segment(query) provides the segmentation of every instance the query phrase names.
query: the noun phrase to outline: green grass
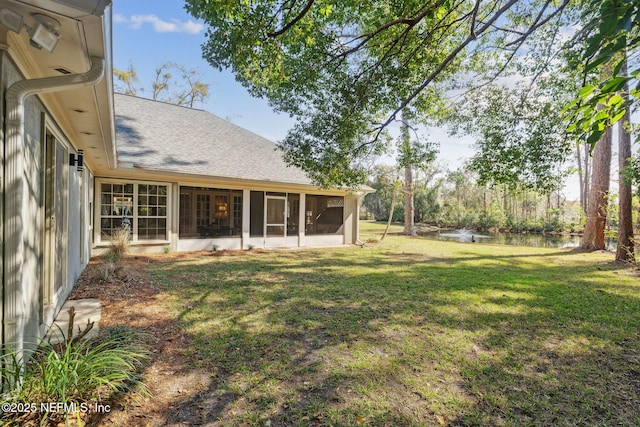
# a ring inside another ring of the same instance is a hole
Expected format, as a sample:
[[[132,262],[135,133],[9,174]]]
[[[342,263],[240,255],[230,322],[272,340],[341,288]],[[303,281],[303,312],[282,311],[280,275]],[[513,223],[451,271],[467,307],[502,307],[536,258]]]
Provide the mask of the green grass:
[[[560,250],[441,242],[390,236],[383,243],[370,246],[287,252],[248,253],[243,256],[183,258],[149,265],[150,270],[166,297],[170,309],[193,340],[193,347],[184,350],[196,367],[211,372],[210,396],[217,396],[218,405],[210,406],[202,394],[203,419],[220,421],[222,425],[428,426],[433,425],[498,426],[640,426],[640,281],[636,270],[610,264],[611,253],[584,254]]]
[[[386,222],[372,221],[360,221],[360,238],[362,241],[373,240],[379,240],[383,233],[386,227]],[[403,232],[404,228],[402,224],[392,223],[389,229],[389,234],[400,234]]]

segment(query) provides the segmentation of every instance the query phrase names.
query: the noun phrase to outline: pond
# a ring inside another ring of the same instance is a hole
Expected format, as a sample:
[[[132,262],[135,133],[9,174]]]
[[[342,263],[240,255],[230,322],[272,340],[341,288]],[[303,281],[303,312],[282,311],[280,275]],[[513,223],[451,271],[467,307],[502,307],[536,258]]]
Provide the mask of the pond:
[[[578,247],[581,242],[581,236],[575,235],[540,234],[502,233],[477,232],[473,230],[454,230],[427,232],[420,233],[420,236],[435,240],[465,242],[471,243],[476,242],[495,244],[525,246],[555,248],[569,248]],[[607,249],[615,251],[616,247],[616,239],[607,239]]]

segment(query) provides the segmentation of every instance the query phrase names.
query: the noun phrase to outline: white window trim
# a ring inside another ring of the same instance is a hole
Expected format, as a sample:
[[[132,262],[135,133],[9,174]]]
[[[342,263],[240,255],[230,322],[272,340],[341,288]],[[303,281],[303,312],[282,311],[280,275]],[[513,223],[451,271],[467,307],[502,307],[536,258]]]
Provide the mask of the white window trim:
[[[46,260],[46,253],[43,257],[44,264],[42,273],[43,277],[48,276],[48,281],[45,282],[49,288],[44,291],[44,307],[45,311],[52,306],[56,307],[63,294],[69,290],[68,284],[69,266],[69,216],[66,210],[63,220],[66,228],[66,237],[62,243],[62,249],[64,253],[64,259],[62,263],[62,278],[63,282],[59,289],[55,290],[54,268],[51,263],[52,259]],[[63,160],[63,180],[66,184],[65,194],[63,196],[63,202],[65,209],[69,209],[69,176],[68,155],[74,148],[69,141],[59,129],[53,120],[49,115],[45,115],[44,124],[43,143],[41,147],[43,149],[42,158],[41,170],[43,174],[41,179],[42,197],[46,197],[47,188],[45,175],[47,158],[46,145],[46,140],[47,134],[51,134],[54,139],[54,152],[58,143],[64,148],[65,152]],[[46,231],[46,221],[44,209],[44,199],[39,217],[43,221],[42,225],[41,236],[43,246],[47,244]],[[52,247],[46,247],[44,251],[55,251],[55,235],[51,243]]]
[[[103,245],[110,245],[111,241],[102,239],[101,220],[102,204],[102,184],[134,184],[133,206],[132,211],[132,218],[138,218],[137,208],[138,206],[138,185],[163,185],[167,187],[167,209],[166,222],[167,226],[166,235],[166,239],[154,240],[138,240],[138,221],[132,221],[132,245],[165,245],[170,243],[171,228],[173,214],[172,183],[160,181],[145,181],[129,179],[121,179],[95,178],[95,192],[94,210],[95,214],[94,219],[94,234],[96,244]]]

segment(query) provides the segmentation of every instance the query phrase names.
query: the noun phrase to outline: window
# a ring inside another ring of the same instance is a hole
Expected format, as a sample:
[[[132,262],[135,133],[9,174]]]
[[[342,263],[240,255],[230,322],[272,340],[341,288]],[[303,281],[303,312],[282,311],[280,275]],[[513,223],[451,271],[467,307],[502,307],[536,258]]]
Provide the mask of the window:
[[[121,184],[103,183],[101,186],[101,232],[102,240],[106,241],[110,240],[117,230],[122,227],[122,223],[125,218],[132,218],[133,212],[134,184]]]
[[[179,233],[179,238],[196,238],[219,237],[240,236],[242,223],[242,192],[229,190],[198,187],[180,187],[180,218],[179,222],[180,226]]]
[[[137,230],[138,240],[165,240],[167,227],[167,196],[168,188],[164,185],[152,185],[140,184],[138,187],[138,200],[137,215],[138,223]]]
[[[344,213],[344,198],[337,196],[306,195],[305,222],[305,226],[306,234],[312,235],[317,234],[338,234],[342,233],[343,217]]]
[[[168,185],[135,183],[101,183],[100,188],[100,232],[102,241],[107,241],[111,239],[115,232],[123,226],[123,222],[129,222],[133,241],[156,240],[167,240],[168,194],[169,190]]]

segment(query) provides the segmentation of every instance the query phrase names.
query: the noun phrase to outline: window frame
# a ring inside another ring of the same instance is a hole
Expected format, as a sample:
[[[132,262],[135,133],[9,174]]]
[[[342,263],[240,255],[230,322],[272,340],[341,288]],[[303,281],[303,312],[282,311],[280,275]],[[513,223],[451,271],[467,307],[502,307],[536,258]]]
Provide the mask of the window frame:
[[[123,179],[95,178],[94,191],[94,234],[96,243],[101,244],[110,244],[110,240],[104,238],[102,231],[102,184],[109,184],[124,185],[133,184],[133,198],[131,221],[131,240],[133,244],[168,244],[170,239],[173,209],[172,190],[172,183],[161,181],[131,180]],[[167,188],[166,197],[166,216],[157,216],[139,215],[138,209],[139,203],[139,185],[165,186]],[[139,239],[138,232],[138,223],[140,218],[144,219],[155,218],[164,218],[166,223],[165,239]],[[113,217],[113,215],[106,215],[103,217]]]

